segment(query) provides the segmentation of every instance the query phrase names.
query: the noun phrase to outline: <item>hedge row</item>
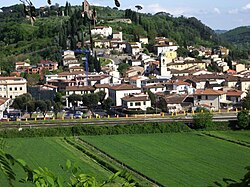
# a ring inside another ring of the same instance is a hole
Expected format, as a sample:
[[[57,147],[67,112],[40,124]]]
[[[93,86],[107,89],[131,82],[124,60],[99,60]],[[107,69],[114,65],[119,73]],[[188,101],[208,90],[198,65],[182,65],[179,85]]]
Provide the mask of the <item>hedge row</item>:
[[[175,122],[171,123],[160,123],[156,122],[154,123],[148,123],[138,124],[124,125],[106,126],[84,125],[78,125],[71,127],[60,127],[28,128],[24,128],[20,131],[17,129],[7,129],[9,130],[4,129],[0,130],[0,137],[6,138],[23,137],[43,137],[62,136],[66,137],[69,136],[92,135],[104,135],[127,134],[139,134],[156,133],[179,132],[187,132],[192,130],[189,127],[182,123]]]

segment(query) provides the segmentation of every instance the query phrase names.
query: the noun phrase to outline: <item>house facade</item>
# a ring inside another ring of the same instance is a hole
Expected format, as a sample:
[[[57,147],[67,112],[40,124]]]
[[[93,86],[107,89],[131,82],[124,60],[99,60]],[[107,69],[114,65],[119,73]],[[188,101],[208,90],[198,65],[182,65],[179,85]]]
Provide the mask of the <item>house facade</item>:
[[[26,79],[25,79],[21,77],[0,77],[0,97],[4,97],[14,99],[18,96],[23,94],[27,93],[27,83]]]
[[[121,97],[122,103],[122,107],[128,109],[136,110],[138,109],[146,111],[147,108],[150,107],[151,107],[151,101],[148,95],[149,94],[140,93],[139,94],[129,95],[122,98]]]
[[[112,35],[112,27],[108,26],[97,26],[93,29],[91,29],[91,34],[94,35],[101,35],[107,37]]]
[[[121,98],[126,97],[124,96],[132,95],[137,93],[141,93],[141,89],[131,85],[127,84],[119,84],[121,85],[117,85],[109,87],[109,97],[111,97],[116,107],[117,106],[121,106],[122,104]]]
[[[218,90],[208,89],[198,89],[194,94],[194,106],[197,107],[203,107],[211,109],[218,110],[221,108],[221,104],[223,103],[227,103],[226,94],[226,92]]]

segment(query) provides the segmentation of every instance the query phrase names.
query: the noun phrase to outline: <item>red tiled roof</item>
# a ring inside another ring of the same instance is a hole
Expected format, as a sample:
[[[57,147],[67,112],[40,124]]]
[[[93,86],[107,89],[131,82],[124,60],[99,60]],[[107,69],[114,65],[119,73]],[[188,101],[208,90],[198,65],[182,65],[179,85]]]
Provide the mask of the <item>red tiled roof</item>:
[[[194,95],[222,95],[226,93],[224,91],[209,89],[204,89],[206,90],[201,89],[197,89]]]
[[[19,65],[24,65],[26,63],[24,62],[17,62],[14,64]]]
[[[92,86],[66,86],[66,91],[93,91],[96,89]]]
[[[165,87],[161,84],[152,84],[154,85],[143,86],[143,88],[147,89],[147,88],[151,89],[149,88],[163,88]]]
[[[187,94],[180,95],[176,94],[170,94],[172,95],[163,96],[164,99],[167,104],[179,104],[183,103],[183,102],[187,96]]]
[[[245,92],[238,90],[228,90],[226,94],[228,96],[234,96],[239,97]]]
[[[111,86],[108,84],[95,84],[94,87],[97,88],[109,88]]]
[[[112,86],[108,89],[117,90],[115,91],[124,90],[139,90],[141,89],[132,85],[126,84],[121,84],[119,85]]]
[[[19,77],[0,77],[0,80],[23,80],[25,78]]]
[[[149,101],[150,99],[147,95],[139,96],[133,95],[129,95],[127,96],[126,96],[122,98],[121,99],[128,102],[131,101]]]
[[[168,82],[164,83],[170,85],[168,84],[173,85],[175,85],[173,84],[178,85],[190,85],[190,83],[182,81],[183,80],[169,80],[171,81],[166,81]]]
[[[0,105],[4,104],[5,102],[9,100],[9,98],[3,97],[0,96]]]

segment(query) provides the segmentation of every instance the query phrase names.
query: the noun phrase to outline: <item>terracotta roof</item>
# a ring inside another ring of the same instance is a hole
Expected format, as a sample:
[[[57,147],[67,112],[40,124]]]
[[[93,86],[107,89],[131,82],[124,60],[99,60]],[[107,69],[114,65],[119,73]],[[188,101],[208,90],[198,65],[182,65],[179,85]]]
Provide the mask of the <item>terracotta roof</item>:
[[[226,92],[218,90],[208,89],[203,90],[205,89],[197,89],[195,93],[193,94],[196,95],[222,95],[226,93]]]
[[[59,88],[56,86],[48,84],[44,84],[43,86],[53,88]]]
[[[119,85],[112,86],[108,89],[119,91],[120,90],[139,90],[141,89],[132,85],[126,84],[121,84]]]
[[[190,83],[182,81],[183,80],[171,80],[166,82],[163,84],[170,85],[190,85]]]
[[[78,74],[82,75],[86,73],[83,71],[74,71],[72,72],[63,72],[57,74],[61,76],[62,76],[66,75],[64,76],[69,75],[80,75]]]
[[[9,100],[9,98],[4,97],[0,97],[0,105],[4,104],[5,102]]]
[[[92,86],[66,86],[66,89],[64,90],[69,91],[93,91],[96,89]]]
[[[149,95],[140,95],[142,96],[138,95],[134,94],[136,95],[129,95],[122,98],[121,99],[128,102],[131,101],[148,101],[151,99],[147,96]]]
[[[235,96],[239,97],[245,92],[238,90],[228,90],[226,94],[228,96]]]
[[[83,69],[83,67],[79,66],[72,66],[68,69]]]
[[[102,75],[98,76],[90,76],[88,77],[88,81],[98,81],[106,78],[110,76],[107,75]]]
[[[163,98],[167,104],[179,104],[183,103],[183,102],[188,95],[186,94],[181,95],[175,94],[170,94],[172,95],[168,95],[164,97]]]
[[[130,79],[128,80],[135,80],[133,81],[138,80],[140,79],[139,76],[133,76],[128,78]]]
[[[109,26],[97,26],[93,29],[98,29],[109,28]]]
[[[144,86],[142,87],[146,89],[149,88],[163,88],[165,87],[161,84],[154,84],[152,85]]]
[[[20,77],[0,77],[0,80],[24,80],[24,78]]]
[[[26,63],[24,62],[17,62],[14,64],[19,65],[24,65]]]
[[[111,86],[108,84],[95,84],[94,87],[97,88],[109,88]]]
[[[250,78],[241,78],[240,81],[243,82],[250,82]]]

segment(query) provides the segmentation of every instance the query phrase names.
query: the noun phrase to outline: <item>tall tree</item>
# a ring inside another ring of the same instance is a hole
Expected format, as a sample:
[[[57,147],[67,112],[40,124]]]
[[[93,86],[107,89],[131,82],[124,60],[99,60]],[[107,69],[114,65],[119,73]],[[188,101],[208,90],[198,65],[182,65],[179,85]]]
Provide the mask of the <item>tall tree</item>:
[[[75,110],[76,105],[77,107],[78,102],[82,100],[82,99],[81,95],[77,94],[73,94],[68,97],[68,101],[71,103],[74,108],[74,112]]]

